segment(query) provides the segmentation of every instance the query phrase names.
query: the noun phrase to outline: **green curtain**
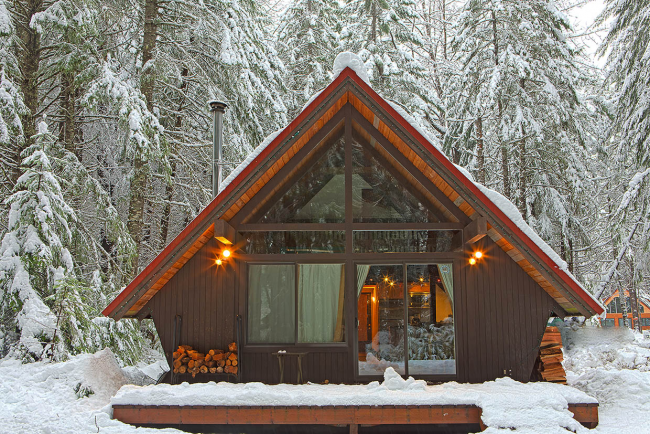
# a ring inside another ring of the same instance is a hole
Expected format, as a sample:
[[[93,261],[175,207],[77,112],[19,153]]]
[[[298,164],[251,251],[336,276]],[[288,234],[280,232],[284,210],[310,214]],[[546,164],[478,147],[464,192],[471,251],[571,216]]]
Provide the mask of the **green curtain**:
[[[293,343],[295,334],[295,265],[249,265],[248,296],[248,343]]]
[[[453,294],[453,281],[452,264],[437,264],[440,276],[445,290],[449,296],[452,307],[453,308],[454,299]]]
[[[344,272],[344,264],[301,264],[299,268],[298,289],[299,318],[298,323],[298,341],[308,343],[339,342],[343,340],[342,324],[343,318]]]
[[[368,274],[369,273],[370,265],[357,265],[357,297],[359,297]]]

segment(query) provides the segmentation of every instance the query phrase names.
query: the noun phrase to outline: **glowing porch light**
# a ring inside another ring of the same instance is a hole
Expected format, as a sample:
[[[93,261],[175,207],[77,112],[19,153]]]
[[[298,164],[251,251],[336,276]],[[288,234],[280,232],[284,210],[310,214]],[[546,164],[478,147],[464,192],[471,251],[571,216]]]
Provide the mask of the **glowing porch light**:
[[[473,257],[472,256],[469,260],[469,264],[471,265],[475,265],[476,263],[476,259]]]
[[[230,250],[226,249],[224,250],[223,250],[222,254],[224,258],[226,258],[230,257],[231,253]]]
[[[474,254],[475,258],[477,259],[481,259],[483,257],[483,253],[480,251],[476,251]]]
[[[218,259],[215,260],[216,265],[222,265],[222,260],[218,258]]]

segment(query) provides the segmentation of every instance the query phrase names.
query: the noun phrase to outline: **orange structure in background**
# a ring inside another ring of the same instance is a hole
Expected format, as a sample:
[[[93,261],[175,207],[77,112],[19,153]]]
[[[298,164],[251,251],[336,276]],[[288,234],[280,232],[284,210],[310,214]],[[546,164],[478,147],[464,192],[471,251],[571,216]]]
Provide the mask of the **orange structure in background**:
[[[619,295],[619,291],[615,291],[610,297],[606,299],[604,303],[607,313],[606,318],[601,320],[601,325],[604,327],[623,327],[623,317]],[[641,323],[641,330],[650,330],[650,307],[646,301],[639,299],[639,320]],[[629,291],[625,290],[625,295],[626,299],[628,323],[631,328],[635,327],[632,317],[632,310],[630,304],[630,298]]]

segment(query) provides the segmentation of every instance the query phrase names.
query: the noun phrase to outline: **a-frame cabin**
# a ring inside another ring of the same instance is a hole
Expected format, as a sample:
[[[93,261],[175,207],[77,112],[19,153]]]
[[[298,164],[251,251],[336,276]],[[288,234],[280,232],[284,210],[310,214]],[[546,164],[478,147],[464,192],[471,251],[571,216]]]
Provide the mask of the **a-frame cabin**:
[[[402,110],[384,100],[350,68],[346,68],[280,133],[263,145],[226,180],[227,185],[218,195],[103,312],[112,318],[153,318],[169,362],[177,345],[189,345],[202,352],[240,341],[238,381],[280,382],[279,356],[285,362],[283,381],[295,381],[301,371],[303,381],[344,383],[365,382],[379,378],[388,365],[401,374],[434,381],[482,382],[504,376],[528,382],[549,316],[594,315],[604,308],[577,283],[550,248],[514,215],[510,203],[473,182],[464,171],[453,164],[410,123]],[[216,380],[212,374],[198,374],[194,381]],[[186,374],[172,381],[193,381]]]

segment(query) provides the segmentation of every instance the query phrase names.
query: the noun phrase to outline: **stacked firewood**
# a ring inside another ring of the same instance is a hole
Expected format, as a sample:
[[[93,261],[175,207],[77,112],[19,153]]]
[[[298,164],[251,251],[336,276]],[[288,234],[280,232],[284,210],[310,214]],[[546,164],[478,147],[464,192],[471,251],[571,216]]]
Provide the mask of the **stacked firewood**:
[[[190,373],[194,378],[197,374],[218,373],[225,373],[237,375],[238,367],[237,344],[234,342],[228,345],[228,350],[212,349],[205,354],[198,352],[188,345],[181,345],[173,354],[173,372],[179,374]]]
[[[539,356],[536,367],[544,381],[557,383],[566,384],[566,374],[562,364],[563,358],[561,333],[557,327],[547,327],[542,339]]]

